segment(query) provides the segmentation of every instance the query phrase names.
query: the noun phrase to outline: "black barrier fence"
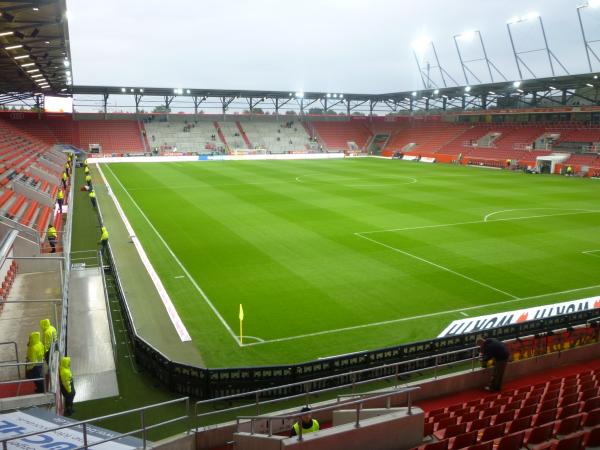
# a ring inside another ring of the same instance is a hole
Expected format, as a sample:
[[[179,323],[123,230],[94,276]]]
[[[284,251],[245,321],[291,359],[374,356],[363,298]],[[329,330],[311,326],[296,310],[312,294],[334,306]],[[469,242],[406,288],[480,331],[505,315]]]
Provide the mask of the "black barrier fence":
[[[436,364],[458,363],[471,359],[473,355],[471,350],[460,350],[475,347],[475,339],[478,334],[505,340],[534,335],[551,335],[553,331],[600,320],[600,309],[591,309],[509,325],[505,325],[468,334],[444,337],[320,360],[288,365],[260,367],[216,368],[203,368],[180,363],[171,360],[139,336],[134,329],[131,315],[116,267],[111,256],[110,269],[114,277],[127,329],[132,341],[136,362],[168,387],[172,391],[202,399],[219,397],[316,379],[399,362],[422,359],[400,367],[386,367],[366,373],[311,383],[313,390],[389,375],[394,375],[432,367]],[[272,396],[286,396],[302,393],[302,387],[296,386],[273,391]],[[458,353],[437,358],[426,357],[453,351]]]

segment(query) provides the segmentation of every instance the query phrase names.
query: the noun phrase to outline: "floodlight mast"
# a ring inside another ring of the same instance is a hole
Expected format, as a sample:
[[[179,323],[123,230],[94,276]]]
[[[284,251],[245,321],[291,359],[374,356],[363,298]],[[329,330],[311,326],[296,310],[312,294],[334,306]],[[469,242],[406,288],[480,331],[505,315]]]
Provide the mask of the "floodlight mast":
[[[533,12],[521,17],[515,17],[507,21],[507,29],[509,36],[513,53],[517,67],[519,78],[523,79],[521,64],[534,78],[538,78],[533,71],[525,62],[520,55],[527,53],[531,53],[544,51],[547,55],[552,76],[556,75],[554,67],[553,60],[558,63],[565,73],[569,76],[569,73],[567,69],[550,49],[548,43],[542,18],[539,14]],[[530,21],[536,19],[538,20],[544,43],[544,48],[521,51],[517,51],[511,29],[511,25],[523,22]]]
[[[600,40],[588,40],[586,36],[585,29],[583,24],[583,20],[581,14],[581,10],[585,8],[591,7],[596,8],[594,7],[600,6],[600,2],[596,2],[590,3],[586,1],[585,3],[577,7],[577,12],[580,28],[581,31],[587,58],[590,73],[593,72],[592,55],[600,64],[600,58],[594,50],[591,45],[593,43],[600,42]]]
[[[430,69],[438,69],[444,87],[448,87],[446,80],[448,78],[457,86],[460,84],[441,66],[436,48],[432,40],[426,38],[422,38],[417,41],[413,42],[412,47],[415,60],[425,89],[435,88],[439,87],[433,80],[430,75]],[[428,46],[431,46],[435,61],[435,66],[431,66],[429,62],[427,62],[427,72],[422,68],[417,53],[417,49],[424,53]]]
[[[453,36],[454,41],[465,79],[466,85],[471,84],[467,73],[470,73],[479,83],[483,83],[468,66],[468,63],[481,61],[485,61],[490,79],[492,83],[495,82],[493,75],[492,67],[505,81],[508,81],[504,75],[489,58],[484,43],[481,32],[478,29]],[[477,58],[470,60],[464,60],[460,49],[459,40],[464,39],[472,40],[475,36],[477,33],[483,56],[483,58]]]

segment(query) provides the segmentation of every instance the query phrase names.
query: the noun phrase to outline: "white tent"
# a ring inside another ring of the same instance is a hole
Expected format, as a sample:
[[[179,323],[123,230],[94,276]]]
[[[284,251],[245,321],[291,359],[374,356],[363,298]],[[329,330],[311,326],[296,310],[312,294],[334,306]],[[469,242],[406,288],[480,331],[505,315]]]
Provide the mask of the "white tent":
[[[538,172],[542,173],[544,172],[543,168],[550,167],[550,173],[554,173],[555,165],[562,163],[568,159],[572,155],[563,153],[554,153],[549,155],[539,156],[536,159],[536,164]]]

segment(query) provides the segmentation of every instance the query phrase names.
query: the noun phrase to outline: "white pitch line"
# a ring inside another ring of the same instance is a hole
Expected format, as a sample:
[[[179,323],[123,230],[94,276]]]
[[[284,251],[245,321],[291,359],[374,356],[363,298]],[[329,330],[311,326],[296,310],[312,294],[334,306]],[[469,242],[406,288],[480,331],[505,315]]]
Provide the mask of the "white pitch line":
[[[561,214],[553,214],[543,215],[525,216],[510,218],[490,220],[486,221],[484,220],[480,220],[440,224],[420,226],[400,228],[394,228],[388,229],[367,231],[354,233],[354,234],[359,235],[393,232],[426,229],[430,229],[464,225],[475,224],[499,222],[504,222],[537,218],[574,215],[599,213],[600,211],[596,210],[580,210],[580,212],[567,213]]]
[[[506,212],[522,211],[537,210],[548,210],[546,211],[553,210],[566,211],[589,212],[593,212],[585,209],[573,209],[551,208],[519,208],[515,209],[500,210],[487,214],[484,218],[484,222],[488,222],[488,219],[494,215],[499,214]]]
[[[557,295],[570,293],[597,288],[600,288],[600,284],[581,288],[577,288],[573,289],[526,297],[518,298],[486,304],[469,307],[443,311],[396,319],[353,326],[334,329],[299,335],[273,339],[255,343],[247,344],[243,344],[244,347],[268,344],[319,336],[367,328],[380,326],[398,323],[432,317],[452,314],[484,308],[497,306],[552,296]]]
[[[600,257],[600,255],[596,255],[595,253],[599,253],[600,251],[600,250],[590,250],[586,251],[582,251],[581,253],[592,256],[596,257]]]
[[[469,315],[463,311],[460,311],[460,314],[466,317],[469,317]]]
[[[238,338],[231,328],[212,303],[208,297],[201,288],[166,242],[158,231],[137,203],[132,197],[116,175],[112,170],[108,164],[107,169],[111,172],[117,182],[142,216],[176,262],[195,288],[201,295],[208,305],[224,326],[234,340],[240,345]]]
[[[354,234],[364,239],[374,243],[380,245],[393,251],[418,260],[442,270],[448,272],[472,282],[479,285],[495,291],[509,297],[515,299],[519,298],[514,295],[485,283],[441,265],[433,262],[426,259],[383,243],[374,239],[364,236],[358,232]]]

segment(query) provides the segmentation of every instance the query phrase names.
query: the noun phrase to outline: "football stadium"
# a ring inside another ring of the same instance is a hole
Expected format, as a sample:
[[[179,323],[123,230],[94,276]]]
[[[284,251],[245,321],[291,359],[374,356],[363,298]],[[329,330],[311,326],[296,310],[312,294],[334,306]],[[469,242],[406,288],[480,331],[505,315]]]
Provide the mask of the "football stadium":
[[[600,1],[488,2],[476,6],[449,0],[445,18],[437,5],[378,0],[374,2],[328,0],[299,11],[282,2],[146,2],[0,1],[0,449],[279,449],[492,450],[600,448]],[[274,35],[236,33],[252,21],[273,23]],[[301,37],[286,26],[290,16],[312,28]],[[429,21],[433,39],[418,26]],[[329,35],[312,31],[330,25]],[[401,14],[408,25],[395,29]]]

